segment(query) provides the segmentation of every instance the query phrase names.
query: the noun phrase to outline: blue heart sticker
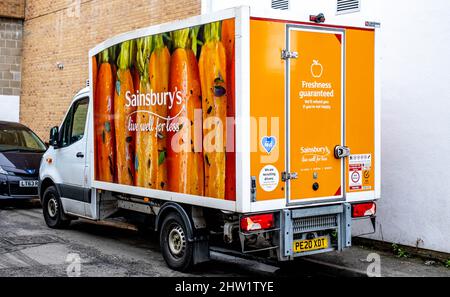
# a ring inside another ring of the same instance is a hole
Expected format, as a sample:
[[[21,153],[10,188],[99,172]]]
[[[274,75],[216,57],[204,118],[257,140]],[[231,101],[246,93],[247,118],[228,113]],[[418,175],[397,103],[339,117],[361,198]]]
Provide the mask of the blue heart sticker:
[[[276,138],[273,136],[265,136],[261,139],[261,143],[264,148],[269,155],[274,148],[276,144]]]

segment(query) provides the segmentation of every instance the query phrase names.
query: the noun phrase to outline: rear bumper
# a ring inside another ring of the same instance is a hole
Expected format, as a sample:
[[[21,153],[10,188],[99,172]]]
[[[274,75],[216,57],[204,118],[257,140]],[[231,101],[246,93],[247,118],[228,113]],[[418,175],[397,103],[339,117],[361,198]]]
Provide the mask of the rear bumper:
[[[274,213],[274,221],[273,228],[264,230],[250,231],[243,231],[239,229],[239,233],[241,245],[241,251],[243,254],[264,255],[260,253],[268,252],[268,257],[280,261],[288,261],[298,257],[333,251],[339,251],[351,246],[352,210],[350,203],[343,202],[338,204],[320,206],[283,209]]]
[[[352,222],[351,213],[351,205],[348,203],[341,204],[308,208],[286,209],[281,212],[280,219],[280,247],[278,251],[278,259],[281,261],[291,260],[296,257],[304,256],[336,250],[342,250],[347,247],[351,247],[351,226]],[[329,247],[325,249],[321,249],[299,253],[294,251],[294,241],[320,236],[324,236],[328,237]]]

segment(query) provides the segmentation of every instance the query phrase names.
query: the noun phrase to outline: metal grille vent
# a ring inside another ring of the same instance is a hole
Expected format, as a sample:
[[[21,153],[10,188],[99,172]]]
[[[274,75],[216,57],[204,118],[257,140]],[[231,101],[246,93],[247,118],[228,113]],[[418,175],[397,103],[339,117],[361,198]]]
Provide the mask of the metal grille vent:
[[[313,231],[332,229],[337,227],[337,215],[333,214],[334,215],[327,215],[315,217],[297,218],[293,219],[293,229],[294,233],[299,233]]]
[[[272,0],[271,3],[271,8],[273,9],[288,10],[289,8],[289,0]]]
[[[356,12],[360,11],[360,0],[337,0],[337,14],[342,14]]]

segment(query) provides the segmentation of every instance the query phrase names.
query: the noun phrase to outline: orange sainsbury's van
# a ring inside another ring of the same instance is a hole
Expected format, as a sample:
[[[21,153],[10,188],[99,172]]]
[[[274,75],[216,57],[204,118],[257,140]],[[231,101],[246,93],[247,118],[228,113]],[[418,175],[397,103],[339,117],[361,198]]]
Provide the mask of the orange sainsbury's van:
[[[163,257],[171,268],[184,271],[197,263],[209,260],[212,251],[284,261],[308,255],[342,249],[351,246],[351,229],[355,219],[375,220],[376,204],[380,191],[380,170],[378,114],[375,69],[375,29],[368,27],[344,26],[299,19],[288,13],[259,12],[248,7],[240,7],[128,32],[100,43],[89,52],[89,86],[76,94],[62,124],[51,129],[51,146],[44,156],[40,171],[39,193],[43,204],[45,222],[52,228],[68,225],[73,218],[81,217],[93,220],[106,220],[119,215],[158,231]]]

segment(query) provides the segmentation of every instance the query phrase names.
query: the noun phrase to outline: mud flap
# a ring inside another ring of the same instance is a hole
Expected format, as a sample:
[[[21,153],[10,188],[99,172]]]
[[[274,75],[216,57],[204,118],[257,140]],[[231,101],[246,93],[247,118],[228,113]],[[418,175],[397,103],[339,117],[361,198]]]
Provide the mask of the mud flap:
[[[210,260],[209,242],[206,238],[202,239],[204,238],[194,241],[194,252],[193,257],[194,265],[201,263],[206,262]]]

